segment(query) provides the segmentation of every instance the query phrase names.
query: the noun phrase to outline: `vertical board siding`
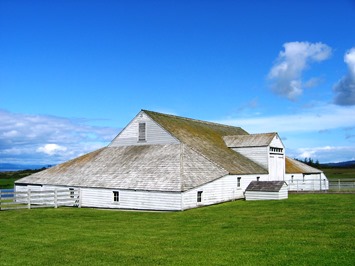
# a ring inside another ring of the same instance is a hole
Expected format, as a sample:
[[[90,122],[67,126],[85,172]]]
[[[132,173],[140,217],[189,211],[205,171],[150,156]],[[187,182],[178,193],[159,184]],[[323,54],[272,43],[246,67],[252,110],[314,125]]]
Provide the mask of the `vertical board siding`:
[[[177,144],[180,142],[166,131],[154,121],[143,112],[142,112],[130,122],[127,127],[123,129],[121,133],[111,142],[110,147],[126,146],[133,145],[140,145],[163,144]],[[138,141],[139,133],[139,123],[146,123],[146,141]]]
[[[270,181],[283,181],[285,177],[285,160],[284,155],[275,154],[271,154],[269,157],[269,171]]]
[[[246,147],[244,148],[233,148],[233,150],[241,154],[251,160],[257,163],[267,169],[268,167],[268,147]]]

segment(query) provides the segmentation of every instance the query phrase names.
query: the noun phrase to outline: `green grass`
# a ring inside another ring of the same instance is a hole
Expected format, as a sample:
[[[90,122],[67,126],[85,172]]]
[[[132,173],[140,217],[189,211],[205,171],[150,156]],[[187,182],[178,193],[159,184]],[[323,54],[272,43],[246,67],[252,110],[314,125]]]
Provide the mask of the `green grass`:
[[[0,172],[0,189],[10,189],[14,187],[14,182],[19,179],[34,173],[44,170],[46,168],[41,168],[43,169],[37,169],[33,170],[27,169],[29,170],[12,171],[4,172]]]
[[[7,265],[163,265],[354,265],[355,257],[355,194],[291,194],[288,200],[276,201],[238,201],[180,212],[167,213],[116,211],[105,210],[65,208],[53,209],[37,209],[0,212],[0,265]]]
[[[321,170],[323,170],[328,179],[337,179],[354,178],[355,180],[355,168],[325,168]]]

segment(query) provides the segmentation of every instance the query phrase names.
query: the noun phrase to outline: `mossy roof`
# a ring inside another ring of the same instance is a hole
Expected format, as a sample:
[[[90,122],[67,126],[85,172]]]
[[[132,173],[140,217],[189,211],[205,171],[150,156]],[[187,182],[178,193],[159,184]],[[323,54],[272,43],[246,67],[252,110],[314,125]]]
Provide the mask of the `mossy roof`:
[[[256,147],[267,146],[271,143],[273,139],[273,138],[278,134],[274,132],[272,133],[253,134],[247,135],[242,135],[226,136],[225,135],[224,140],[227,146],[232,148],[247,147]]]
[[[216,123],[209,122],[187,118],[159,113],[146,110],[143,110],[147,115],[180,141],[203,155],[211,161],[228,171],[229,174],[266,174],[269,172],[265,168],[247,158],[239,153],[232,150],[227,147],[223,139],[224,136],[239,135],[250,135],[246,131],[239,127],[230,126]]]
[[[285,161],[286,165],[286,172],[287,174],[298,173],[312,174],[313,173],[321,173],[322,171],[316,168],[310,166],[304,163],[297,160],[286,157]]]

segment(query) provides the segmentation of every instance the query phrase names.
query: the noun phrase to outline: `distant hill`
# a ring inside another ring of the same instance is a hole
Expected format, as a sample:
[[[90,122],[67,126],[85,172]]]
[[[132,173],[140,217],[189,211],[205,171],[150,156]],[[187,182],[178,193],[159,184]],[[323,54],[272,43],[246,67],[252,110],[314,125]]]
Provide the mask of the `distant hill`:
[[[29,165],[22,164],[18,164],[4,163],[0,163],[0,172],[13,171],[26,170],[30,170],[41,169],[44,167],[48,168],[48,165],[44,165],[28,164]]]
[[[355,160],[351,160],[353,161],[349,161],[334,163],[329,163],[321,164],[321,167],[331,167],[342,168],[346,168],[355,167]]]

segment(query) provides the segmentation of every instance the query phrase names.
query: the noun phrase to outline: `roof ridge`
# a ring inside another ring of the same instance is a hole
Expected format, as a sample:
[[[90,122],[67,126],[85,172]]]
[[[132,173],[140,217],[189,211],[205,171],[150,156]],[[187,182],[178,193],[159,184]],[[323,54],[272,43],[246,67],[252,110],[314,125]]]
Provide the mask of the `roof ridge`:
[[[271,132],[267,133],[252,133],[245,135],[227,135],[223,137],[233,137],[237,136],[244,137],[251,137],[257,135],[270,135],[279,134],[276,132]]]
[[[184,120],[197,122],[205,124],[221,126],[231,128],[238,128],[242,129],[241,127],[229,125],[224,124],[220,123],[212,122],[204,120],[197,119],[186,117],[175,115],[169,114],[153,111],[148,110],[144,109],[140,110],[148,114],[149,116],[149,113],[165,116],[175,118],[182,119]],[[153,117],[152,119],[154,119]]]

